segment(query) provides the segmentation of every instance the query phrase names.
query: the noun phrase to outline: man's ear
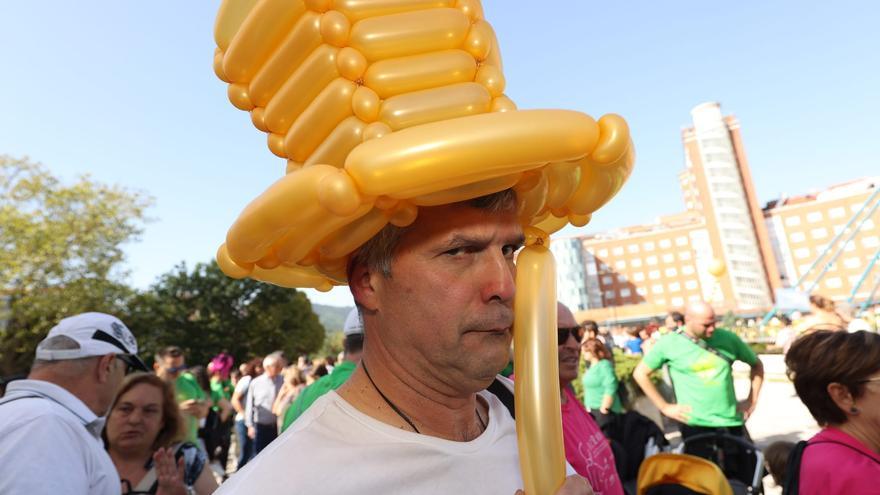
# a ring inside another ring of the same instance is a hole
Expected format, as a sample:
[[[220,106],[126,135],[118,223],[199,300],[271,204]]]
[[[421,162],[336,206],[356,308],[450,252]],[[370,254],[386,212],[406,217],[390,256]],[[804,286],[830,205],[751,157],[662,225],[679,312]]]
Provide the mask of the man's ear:
[[[358,265],[353,267],[349,276],[349,286],[353,297],[356,303],[366,310],[370,311],[374,311],[378,309],[378,301],[377,286],[382,283],[375,278],[382,276],[372,272],[364,265]]]
[[[106,354],[99,357],[97,361],[96,374],[97,372],[97,379],[99,383],[105,383],[108,381],[113,369],[116,359],[115,354]]]

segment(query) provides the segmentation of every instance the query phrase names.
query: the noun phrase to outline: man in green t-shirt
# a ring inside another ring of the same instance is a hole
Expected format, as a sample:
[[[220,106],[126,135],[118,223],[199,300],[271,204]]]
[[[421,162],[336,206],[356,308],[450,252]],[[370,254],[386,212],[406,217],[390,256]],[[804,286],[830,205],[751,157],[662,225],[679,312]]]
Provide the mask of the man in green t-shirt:
[[[320,397],[332,390],[335,390],[348,380],[360,361],[363,347],[363,324],[356,307],[348,315],[344,324],[343,332],[345,336],[343,343],[344,356],[342,361],[334,367],[331,373],[322,377],[300,393],[285,413],[281,430],[284,431]]]
[[[685,312],[685,325],[677,331],[663,336],[637,366],[633,376],[648,398],[667,416],[682,423],[681,428],[683,438],[721,428],[734,435],[745,435],[743,425],[754,410],[763,381],[763,366],[760,360],[741,338],[728,330],[715,327],[715,313],[711,306],[704,302],[694,302],[687,305]],[[736,359],[751,365],[751,388],[748,398],[738,403],[735,396],[732,372],[732,364]],[[678,404],[670,404],[663,398],[649,378],[650,373],[667,364]]]
[[[185,440],[199,446],[198,439],[199,420],[207,416],[211,403],[193,375],[185,371],[186,367],[183,351],[178,346],[169,346],[160,350],[155,356],[154,369],[157,375],[168,383],[173,383],[175,387],[175,395],[186,425],[186,436]]]

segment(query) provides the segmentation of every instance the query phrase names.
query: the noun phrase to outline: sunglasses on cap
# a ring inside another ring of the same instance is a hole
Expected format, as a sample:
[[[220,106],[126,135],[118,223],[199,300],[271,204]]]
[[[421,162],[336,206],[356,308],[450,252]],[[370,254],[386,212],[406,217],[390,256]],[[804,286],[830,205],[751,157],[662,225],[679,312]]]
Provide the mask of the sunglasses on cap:
[[[579,326],[575,326],[571,327],[560,327],[557,329],[558,333],[558,345],[563,345],[568,339],[569,334],[574,338],[576,342],[580,343],[584,335],[584,331],[583,327]]]
[[[125,374],[127,375],[137,371],[144,371],[144,370],[133,357],[131,354],[116,354],[115,357],[122,361],[126,366]]]

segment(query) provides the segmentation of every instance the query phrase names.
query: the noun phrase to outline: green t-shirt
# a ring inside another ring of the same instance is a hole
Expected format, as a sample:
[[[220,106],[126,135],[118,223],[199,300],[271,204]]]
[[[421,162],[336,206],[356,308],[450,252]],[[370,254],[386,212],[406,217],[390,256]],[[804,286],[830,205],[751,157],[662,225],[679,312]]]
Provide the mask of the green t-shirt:
[[[716,328],[711,338],[701,341],[726,356],[727,360],[703,348],[683,334],[671,333],[661,337],[642,360],[650,369],[656,369],[667,363],[678,404],[692,406],[688,425],[710,427],[721,427],[738,426],[743,424],[742,415],[736,411],[736,402],[731,363],[736,359],[753,366],[757,363],[757,358],[753,351],[735,334],[725,329]]]
[[[217,379],[213,379],[210,381],[212,408],[214,411],[219,413],[220,411],[219,403],[225,398],[228,402],[231,398],[231,382]]]
[[[613,397],[613,402],[610,410],[615,413],[623,413],[624,411],[618,393],[618,381],[614,371],[614,367],[611,361],[607,359],[602,359],[597,363],[589,367],[584,374],[582,378],[584,394],[584,405],[589,409],[598,411],[601,407],[604,395],[609,395]]]
[[[357,367],[356,363],[348,361],[344,361],[333,368],[332,372],[316,381],[301,392],[287,410],[285,414],[281,430],[284,431],[321,396],[332,390],[339,388],[351,375]]]
[[[175,384],[176,399],[179,404],[188,400],[206,400],[207,398],[204,392],[199,385],[196,379],[189,372],[183,372],[177,378]],[[183,413],[184,422],[186,426],[186,436],[185,440],[198,446],[198,437],[199,421],[196,417]]]

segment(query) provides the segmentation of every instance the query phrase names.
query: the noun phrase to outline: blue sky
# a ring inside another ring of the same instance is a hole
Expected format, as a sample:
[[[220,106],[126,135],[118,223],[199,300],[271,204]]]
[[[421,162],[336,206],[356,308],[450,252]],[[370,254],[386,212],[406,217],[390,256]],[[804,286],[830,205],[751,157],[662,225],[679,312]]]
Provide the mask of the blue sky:
[[[635,172],[622,192],[584,228],[565,230],[566,235],[653,221],[656,216],[684,209],[675,174],[684,166],[679,129],[689,124],[689,110],[704,101],[720,101],[724,112],[738,115],[759,197],[764,202],[785,193],[796,194],[880,172],[876,149],[880,132],[880,36],[876,27],[880,6],[873,2],[749,2],[645,1],[619,2],[486,0],[483,6],[501,41],[508,95],[522,108],[571,108],[597,116],[610,112],[622,114],[630,124],[638,154]],[[156,198],[143,239],[127,247],[131,284],[144,288],[179,261],[209,261],[239,211],[284,172],[284,163],[269,152],[263,134],[253,128],[247,114],[233,108],[226,98],[226,86],[212,74],[213,27],[218,1],[72,2],[32,0],[0,4],[0,155],[28,156],[69,181],[86,172],[97,180],[143,191]],[[326,294],[309,293],[314,302],[342,305],[352,304],[346,288]]]

